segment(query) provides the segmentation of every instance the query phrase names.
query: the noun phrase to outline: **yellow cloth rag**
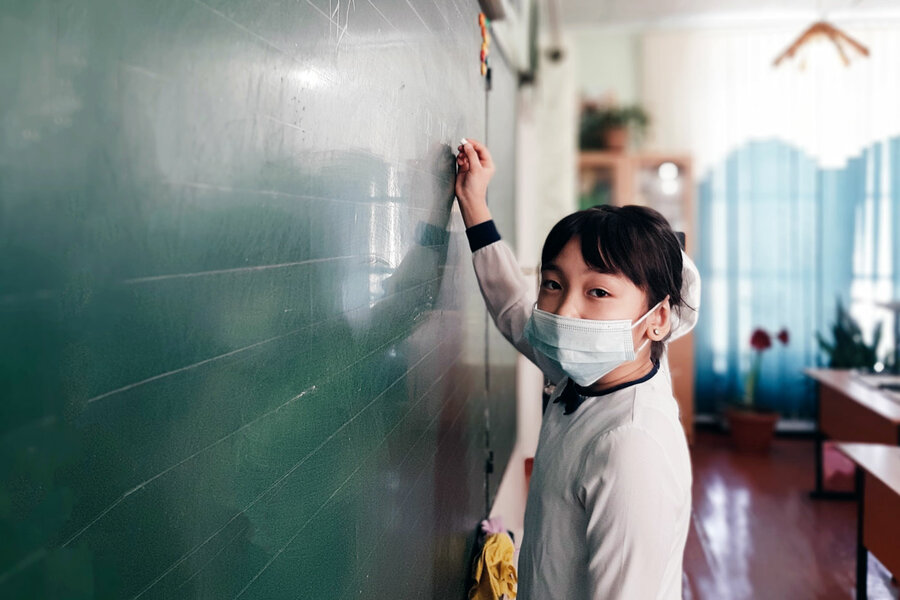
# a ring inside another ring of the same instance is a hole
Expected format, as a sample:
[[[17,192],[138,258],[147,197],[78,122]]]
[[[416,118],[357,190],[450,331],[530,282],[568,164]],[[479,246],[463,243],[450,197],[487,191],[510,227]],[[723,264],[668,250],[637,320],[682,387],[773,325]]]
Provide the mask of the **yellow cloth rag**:
[[[480,556],[476,560],[474,577],[476,582],[469,591],[469,600],[501,600],[504,594],[508,599],[514,599],[516,595],[517,575],[513,560],[515,549],[512,541],[506,533],[497,533],[489,536],[486,540]]]

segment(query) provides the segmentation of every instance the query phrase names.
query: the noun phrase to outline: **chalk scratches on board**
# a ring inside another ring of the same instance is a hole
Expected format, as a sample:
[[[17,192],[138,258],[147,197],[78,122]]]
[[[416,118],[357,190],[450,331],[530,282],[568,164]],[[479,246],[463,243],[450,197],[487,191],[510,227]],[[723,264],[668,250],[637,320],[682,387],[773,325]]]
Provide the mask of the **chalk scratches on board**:
[[[372,0],[367,0],[370,5],[382,18],[382,19],[396,31],[400,31],[394,24],[375,4]]]
[[[250,530],[250,524],[249,522],[237,530],[235,534],[230,538],[198,569],[186,579],[177,586],[174,591],[177,592],[184,586],[190,582],[206,568],[215,561],[221,553],[232,545],[236,539]]]
[[[125,62],[120,60],[118,63],[122,68],[125,71],[137,74],[147,78],[169,82],[173,79],[168,76],[139,65]]]
[[[336,39],[336,48],[339,47],[347,31],[349,25],[350,11],[356,11],[355,0],[347,0],[344,4],[345,10],[343,10],[343,24],[341,23],[342,19],[342,13],[341,0],[329,0],[330,22],[331,20],[330,32],[332,39]]]
[[[153,580],[131,600],[137,600],[202,548],[208,544],[243,514],[247,513],[251,508],[266,497],[270,497],[281,488],[283,483],[308,460],[322,449],[333,439],[347,429],[352,422],[402,380],[415,368],[431,355],[439,350],[445,344],[440,344],[429,351],[410,367],[405,373],[395,380],[380,394],[374,398],[311,451],[255,498],[203,541],[178,559]],[[285,546],[260,570],[240,592],[237,597],[240,597],[287,546]],[[399,335],[360,359],[357,363],[391,345],[403,337]],[[318,387],[314,385],[287,401],[292,403],[315,391]],[[331,380],[339,379],[341,373],[354,367],[355,362],[332,374]],[[301,530],[306,527],[331,498],[329,498],[304,525]],[[342,484],[330,497],[334,497],[344,484]],[[278,412],[284,404],[273,411]],[[301,533],[297,532],[292,540]],[[101,516],[110,510],[108,508]],[[351,476],[360,469],[361,465]]]
[[[137,600],[214,539],[243,514],[247,513],[252,507],[265,498],[278,491],[283,483],[308,460],[339,435],[366,410],[386,394],[385,393],[399,382],[428,357],[442,348],[442,343],[426,353],[402,375],[388,386],[385,390],[344,423],[313,450],[307,454],[247,505],[203,541],[179,558],[142,589],[132,600]],[[236,430],[146,481],[139,484],[124,494],[115,502],[104,510],[92,521],[63,544],[63,548],[72,542],[128,497],[151,482],[206,450],[243,430],[269,415],[280,412],[285,407],[313,393],[319,388],[314,384],[293,397],[286,402],[251,421]],[[329,381],[337,380],[342,373],[353,368],[362,361],[397,342],[405,334],[400,334],[353,363],[347,365],[330,376]],[[261,570],[240,593],[239,597],[261,573]]]
[[[406,0],[407,5],[408,5],[415,15],[427,30],[429,34],[433,35],[434,31],[429,27],[427,23],[413,5],[409,0]]]
[[[48,553],[46,548],[39,548],[39,549],[31,553],[8,570],[0,574],[0,584],[3,584],[15,574],[24,570],[31,565],[46,557]]]
[[[318,516],[347,485],[366,464],[365,460],[357,466],[336,488],[332,493],[313,513],[299,529],[274,554],[270,559],[247,583],[233,599],[238,600],[285,551]],[[393,387],[404,380],[410,373],[430,356],[443,347],[446,342],[436,346],[424,354],[420,359],[410,366],[406,372],[401,375],[390,384],[386,388],[343,424],[313,452],[316,452],[348,426],[352,422],[385,395]],[[399,422],[383,437],[375,450],[369,454],[370,457],[377,456],[377,450],[387,442],[389,436],[398,426]],[[297,467],[293,467],[289,472],[276,482],[276,484],[285,479]]]
[[[203,0],[193,0],[195,3],[230,23],[237,28],[257,39],[266,45],[284,54],[289,55],[287,51],[271,40],[261,35],[255,31],[240,23],[225,13],[208,4]]]
[[[62,547],[66,547],[99,520],[128,497],[137,491],[143,489],[150,483],[197,456],[250,427],[261,420],[273,414],[278,413],[287,406],[316,391],[318,386],[314,385],[294,396],[284,403],[247,423],[232,432],[201,449],[172,466],[129,490],[93,520],[63,544]],[[132,600],[139,598],[202,548],[232,523],[239,515],[244,513],[252,504],[233,517],[204,541],[171,565],[134,596]]]

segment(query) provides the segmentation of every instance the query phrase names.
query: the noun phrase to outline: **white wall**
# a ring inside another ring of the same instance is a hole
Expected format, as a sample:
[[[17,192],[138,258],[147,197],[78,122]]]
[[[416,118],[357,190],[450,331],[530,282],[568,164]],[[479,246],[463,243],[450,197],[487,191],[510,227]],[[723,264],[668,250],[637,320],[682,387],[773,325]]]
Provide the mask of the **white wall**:
[[[641,50],[640,35],[633,31],[618,30],[596,27],[580,27],[567,29],[566,34],[571,44],[574,59],[577,90],[591,97],[597,97],[611,91],[620,103],[627,104],[637,102],[641,99]]]
[[[537,268],[544,239],[552,226],[560,219],[576,209],[577,115],[577,89],[572,50],[566,46],[563,61],[551,62],[544,54],[538,78],[534,85],[521,87],[518,95],[516,208],[517,258],[526,276],[534,282],[535,298],[537,291]],[[517,361],[517,420],[516,443],[491,511],[491,517],[503,516],[505,527],[515,532],[517,547],[521,540],[525,502],[524,459],[534,456],[540,430],[543,378],[541,371],[520,355]]]

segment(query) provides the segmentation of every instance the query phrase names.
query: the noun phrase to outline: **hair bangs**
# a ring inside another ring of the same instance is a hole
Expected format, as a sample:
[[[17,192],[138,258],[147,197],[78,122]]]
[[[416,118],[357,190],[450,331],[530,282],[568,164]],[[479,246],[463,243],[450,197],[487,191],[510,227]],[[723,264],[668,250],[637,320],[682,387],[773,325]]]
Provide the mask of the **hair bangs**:
[[[598,271],[604,273],[624,275],[641,287],[646,278],[642,276],[638,282],[633,275],[633,262],[630,257],[630,251],[625,229],[617,222],[617,215],[598,211],[591,211],[588,215],[583,227],[578,233],[580,240],[582,256],[587,264]]]

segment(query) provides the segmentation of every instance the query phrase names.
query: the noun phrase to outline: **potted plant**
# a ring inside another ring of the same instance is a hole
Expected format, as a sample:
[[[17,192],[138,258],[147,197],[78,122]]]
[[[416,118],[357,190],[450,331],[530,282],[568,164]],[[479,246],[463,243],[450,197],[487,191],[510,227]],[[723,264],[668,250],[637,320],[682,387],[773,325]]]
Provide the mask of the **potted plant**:
[[[607,149],[617,151],[623,151],[627,147],[630,133],[641,137],[649,123],[649,117],[640,105],[636,104],[623,106],[612,104],[603,106],[587,103],[584,107],[581,118],[579,141],[581,149]]]
[[[871,344],[867,344],[863,338],[861,328],[844,307],[839,297],[836,303],[836,317],[832,329],[833,341],[828,343],[820,333],[816,333],[817,340],[821,349],[828,357],[828,367],[832,369],[860,369],[872,372],[878,360],[877,355],[877,348],[880,342],[882,327],[881,321],[874,326]]]
[[[757,393],[763,353],[773,346],[772,336],[762,328],[756,328],[750,337],[750,345],[754,354],[749,372],[745,380],[743,399],[727,410],[727,418],[733,443],[738,450],[752,452],[768,452],[779,416],[777,412],[765,409],[757,400]],[[789,337],[788,329],[782,329],[775,337],[784,345],[788,345]]]

